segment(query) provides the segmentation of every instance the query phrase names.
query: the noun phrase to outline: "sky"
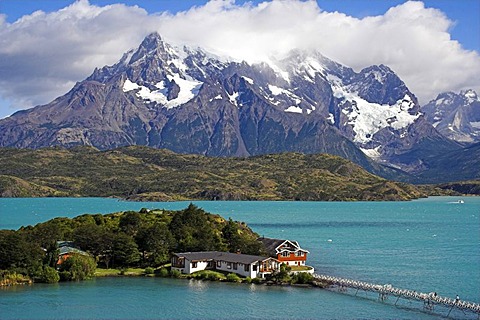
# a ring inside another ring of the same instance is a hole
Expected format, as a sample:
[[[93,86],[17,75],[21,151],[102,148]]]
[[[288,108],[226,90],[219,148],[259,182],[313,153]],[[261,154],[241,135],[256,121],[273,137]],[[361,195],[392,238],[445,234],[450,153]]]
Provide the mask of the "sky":
[[[84,79],[97,67],[115,64],[127,50],[137,47],[147,34],[157,30],[168,42],[202,47],[213,53],[251,62],[259,62],[271,56],[282,56],[293,48],[317,50],[328,57],[358,71],[373,64],[386,64],[395,71],[423,104],[445,91],[458,91],[472,88],[480,93],[480,0],[432,0],[416,1],[394,0],[289,0],[258,1],[232,0],[77,0],[0,0],[0,119],[16,111],[47,103],[69,91],[75,83]]]

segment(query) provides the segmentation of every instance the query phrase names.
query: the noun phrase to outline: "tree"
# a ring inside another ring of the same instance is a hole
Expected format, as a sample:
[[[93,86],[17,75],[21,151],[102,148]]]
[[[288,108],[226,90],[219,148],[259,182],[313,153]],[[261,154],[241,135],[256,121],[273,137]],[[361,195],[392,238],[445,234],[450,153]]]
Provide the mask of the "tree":
[[[28,241],[23,233],[7,230],[0,230],[0,269],[23,269],[22,273],[25,273],[36,270],[41,266],[44,253],[38,244]]]
[[[175,239],[165,223],[155,223],[154,225],[147,228],[143,228],[138,231],[136,238],[136,242],[143,254],[144,263],[145,262],[153,263],[155,265],[159,265],[168,261],[170,257],[169,252],[175,247]]]
[[[75,254],[63,262],[60,266],[60,275],[63,280],[69,280],[76,281],[88,279],[94,276],[96,268],[96,263],[93,257],[79,254]]]
[[[241,238],[239,234],[239,229],[237,223],[236,223],[230,218],[222,229],[222,234],[229,251],[232,252],[236,252],[237,250],[241,250],[242,245],[241,240]]]
[[[187,208],[174,215],[170,223],[169,227],[177,242],[176,250],[181,251],[203,251],[216,250],[222,248],[222,242],[220,237],[213,226],[205,211],[192,204],[190,204]]]
[[[230,218],[222,229],[222,234],[225,242],[230,252],[235,252],[239,251],[245,254],[259,255],[264,251],[263,244],[258,241],[256,237],[247,232],[242,232],[242,231],[237,222],[235,222]]]
[[[140,260],[140,253],[137,245],[131,236],[124,233],[120,233],[114,236],[112,252],[113,263],[118,266],[128,266]]]
[[[85,224],[76,228],[73,234],[73,239],[75,245],[83,250],[87,251],[96,255],[98,254],[101,238],[103,232],[103,228],[95,224]]]
[[[141,226],[142,220],[141,214],[139,212],[131,211],[127,211],[122,215],[120,219],[119,226],[121,230],[122,231],[128,235],[133,236],[135,236]]]
[[[46,266],[51,266],[49,267],[55,268],[58,260],[59,254],[59,250],[56,241],[52,241],[49,245],[49,246],[45,248],[45,255],[43,260],[43,264]]]
[[[46,248],[52,244],[50,243],[60,240],[71,239],[73,230],[72,224],[72,220],[65,218],[55,218],[55,219],[42,223],[34,227],[28,234],[31,241],[36,242],[40,247]]]

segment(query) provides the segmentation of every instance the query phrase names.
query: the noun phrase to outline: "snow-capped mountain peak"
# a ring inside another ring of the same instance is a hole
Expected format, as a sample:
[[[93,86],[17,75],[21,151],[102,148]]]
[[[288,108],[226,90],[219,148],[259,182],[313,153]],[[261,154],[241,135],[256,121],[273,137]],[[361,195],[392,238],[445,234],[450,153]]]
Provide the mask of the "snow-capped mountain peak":
[[[451,92],[442,93],[438,95],[436,99],[431,101],[422,107],[422,111],[426,113],[426,118],[436,129],[449,138],[456,141],[466,143],[480,142],[480,100],[476,92],[471,89],[462,91],[458,94]]]
[[[256,64],[232,60],[214,55],[200,48],[173,45],[163,40],[158,33],[152,33],[135,49],[124,54],[117,64],[96,69],[91,76],[76,85],[71,91],[47,105],[38,107],[0,122],[0,145],[35,147],[50,145],[72,145],[87,144],[103,149],[132,144],[138,144],[170,149],[182,153],[198,153],[216,156],[240,156],[289,151],[312,153],[323,152],[337,154],[363,164],[369,163],[365,155],[402,165],[395,157],[408,152],[427,134],[436,134],[434,129],[423,121],[416,98],[394,72],[386,66],[371,66],[357,72],[332,60],[313,50],[306,51],[294,50],[285,56]],[[470,99],[475,99],[472,93],[465,93]],[[442,136],[435,141],[443,143]]]
[[[460,95],[463,95],[466,99],[467,103],[472,103],[476,101],[479,101],[479,97],[478,97],[476,92],[474,90],[470,89],[463,91],[460,92]]]

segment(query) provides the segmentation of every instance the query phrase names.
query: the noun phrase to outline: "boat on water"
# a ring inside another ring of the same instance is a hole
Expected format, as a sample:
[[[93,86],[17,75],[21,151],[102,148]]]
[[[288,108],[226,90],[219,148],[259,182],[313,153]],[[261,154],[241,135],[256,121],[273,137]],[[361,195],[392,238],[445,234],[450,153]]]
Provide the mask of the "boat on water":
[[[455,203],[461,204],[465,203],[463,202],[465,201],[461,199],[459,200]]]

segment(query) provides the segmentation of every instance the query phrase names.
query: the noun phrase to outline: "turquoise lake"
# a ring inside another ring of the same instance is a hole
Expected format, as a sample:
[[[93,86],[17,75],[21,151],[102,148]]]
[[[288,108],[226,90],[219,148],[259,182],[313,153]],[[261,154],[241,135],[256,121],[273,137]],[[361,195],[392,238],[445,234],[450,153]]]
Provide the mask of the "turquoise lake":
[[[408,202],[245,202],[195,201],[194,203],[207,211],[247,223],[256,232],[267,237],[284,238],[296,240],[309,251],[308,262],[319,273],[383,284],[425,292],[435,291],[440,295],[454,297],[458,294],[464,300],[480,303],[480,197],[432,197]],[[346,294],[328,290],[292,287],[274,287],[153,278],[108,278],[76,283],[24,286],[0,290],[0,319],[32,319],[191,318],[287,318],[346,319],[369,318],[436,319],[447,314],[448,310],[436,309],[434,314],[423,312],[419,302],[400,301],[398,306],[394,306],[395,301],[379,302],[373,294],[350,292]],[[139,203],[100,198],[41,198],[37,199],[0,199],[0,229],[17,229],[23,225],[35,224],[56,217],[72,217],[85,213],[103,213],[144,208],[183,209],[190,202],[153,203]],[[454,309],[451,315],[455,318],[477,318]],[[465,200],[463,204],[455,203],[461,199]]]

